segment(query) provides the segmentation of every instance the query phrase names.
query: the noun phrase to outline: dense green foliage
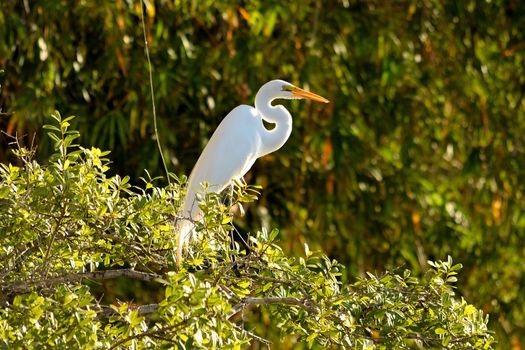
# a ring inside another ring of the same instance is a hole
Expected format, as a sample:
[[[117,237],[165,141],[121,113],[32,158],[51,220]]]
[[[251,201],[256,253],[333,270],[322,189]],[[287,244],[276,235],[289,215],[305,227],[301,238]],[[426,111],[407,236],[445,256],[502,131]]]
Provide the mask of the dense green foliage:
[[[334,102],[328,107],[292,102],[287,105],[294,116],[294,133],[284,148],[257,162],[246,181],[264,186],[260,201],[250,204],[246,220],[238,219],[243,230],[256,232],[261,225],[280,227],[280,247],[301,255],[304,241],[348,266],[344,278],[404,265],[420,277],[428,267],[426,261],[452,256],[464,265],[458,291],[470,302],[494,316],[490,320],[502,349],[525,346],[525,266],[522,262],[525,238],[525,145],[522,138],[525,133],[525,7],[519,0],[465,1],[351,1],[208,1],[147,1],[146,24],[151,49],[160,132],[171,171],[187,175],[214,128],[228,111],[240,103],[252,103],[257,88],[269,79],[282,78],[327,96]],[[119,173],[143,176],[143,168],[157,175],[162,172],[154,139],[138,1],[80,2],[49,0],[36,3],[10,0],[0,2],[0,69],[4,70],[0,100],[0,126],[10,134],[38,135],[44,118],[56,108],[79,117],[72,122],[81,133],[81,143],[110,149]],[[52,143],[38,136],[41,160],[53,153]],[[10,157],[6,146],[0,160]]]
[[[372,273],[352,284],[341,284],[342,265],[322,254],[309,251],[307,244],[304,258],[288,258],[274,241],[279,231],[260,232],[249,239],[250,253],[230,246],[231,214],[218,195],[212,193],[202,204],[205,208],[205,220],[199,224],[200,239],[191,247],[185,260],[179,267],[174,262],[176,217],[172,214],[178,208],[179,186],[156,187],[148,180],[143,188],[129,186],[127,178],[105,176],[109,168],[105,153],[95,148],[88,149],[74,145],[78,132],[68,130],[70,118],[63,119],[56,113],[57,126],[46,125],[57,151],[45,168],[33,160],[25,147],[15,150],[22,166],[0,165],[0,303],[0,344],[5,348],[77,348],[81,349],[118,348],[241,348],[253,340],[264,343],[268,342],[246,327],[253,305],[265,305],[272,313],[272,322],[280,327],[283,335],[294,335],[309,347],[317,344],[323,347],[339,345],[349,348],[385,349],[414,347],[467,349],[478,348],[490,349],[493,341],[487,329],[488,318],[479,310],[456,297],[452,285],[461,266],[452,264],[452,260],[434,263],[423,281],[413,278],[407,269],[400,275],[390,272],[376,278]],[[146,305],[122,304],[102,305],[84,282],[117,277],[135,278],[156,283],[165,291],[159,303]],[[240,188],[238,200],[253,197],[249,188]]]

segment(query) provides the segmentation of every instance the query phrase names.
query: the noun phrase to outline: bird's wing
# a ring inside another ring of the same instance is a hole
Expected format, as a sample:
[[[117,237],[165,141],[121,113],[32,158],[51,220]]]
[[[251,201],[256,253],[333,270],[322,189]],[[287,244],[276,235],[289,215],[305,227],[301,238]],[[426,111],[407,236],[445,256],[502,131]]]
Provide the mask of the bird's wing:
[[[249,169],[255,160],[260,143],[260,138],[258,134],[257,121],[258,116],[256,110],[252,107],[243,105],[237,107],[228,114],[217,128],[199,158],[189,178],[184,211],[193,213],[196,206],[194,202],[195,194],[202,190],[201,183],[205,182],[210,185],[210,190],[218,192],[228,185],[232,179],[242,177]]]

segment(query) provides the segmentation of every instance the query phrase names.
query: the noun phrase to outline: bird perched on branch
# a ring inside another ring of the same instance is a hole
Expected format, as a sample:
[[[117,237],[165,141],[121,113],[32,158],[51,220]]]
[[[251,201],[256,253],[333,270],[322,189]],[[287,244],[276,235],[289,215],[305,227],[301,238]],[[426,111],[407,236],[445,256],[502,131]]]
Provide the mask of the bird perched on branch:
[[[292,130],[292,116],[283,105],[272,105],[272,101],[279,99],[308,99],[319,102],[328,103],[327,99],[311,92],[299,88],[283,80],[272,80],[263,85],[255,96],[255,107],[244,105],[237,106],[223,119],[213,134],[199,158],[190,175],[182,211],[182,216],[191,219],[179,221],[179,233],[177,257],[180,262],[183,248],[190,239],[194,230],[194,222],[202,219],[202,212],[197,204],[196,194],[204,191],[202,184],[208,183],[207,191],[220,192],[234,180],[242,178],[249,171],[256,159],[273,152],[282,147],[288,139]],[[274,128],[269,130],[264,126],[263,121],[276,124]]]

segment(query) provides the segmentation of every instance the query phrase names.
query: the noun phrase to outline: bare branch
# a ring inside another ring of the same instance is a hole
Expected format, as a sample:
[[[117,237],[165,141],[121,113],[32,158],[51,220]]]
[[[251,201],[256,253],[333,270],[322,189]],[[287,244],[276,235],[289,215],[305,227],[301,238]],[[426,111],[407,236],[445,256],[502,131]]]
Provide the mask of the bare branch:
[[[320,306],[315,302],[311,300],[306,299],[302,299],[291,297],[271,297],[263,298],[247,297],[242,299],[242,302],[234,306],[232,310],[227,317],[228,320],[244,308],[247,305],[259,305],[280,304],[296,306],[300,307],[309,312],[314,314],[318,314]]]
[[[145,332],[129,336],[129,337],[120,340],[113,344],[109,349],[110,350],[119,348],[122,345],[134,339],[138,339],[146,337],[158,337],[165,332],[174,331],[183,326],[192,318],[187,318],[178,323],[174,325],[161,328],[155,329]]]
[[[301,283],[297,283],[297,281],[292,282],[292,280],[285,280],[269,277],[267,277],[255,274],[249,273],[244,273],[243,272],[242,277],[247,277],[267,282],[277,283],[292,287],[295,285],[301,285]],[[309,299],[311,299],[311,295],[303,288],[299,286],[299,290]],[[299,279],[296,275],[295,277]]]
[[[270,344],[271,346],[271,341],[268,340],[257,335],[252,332],[245,329],[235,324],[232,325],[238,330],[249,335],[251,337],[260,342],[264,344],[269,348]]]
[[[148,315],[156,312],[160,306],[159,304],[145,304],[147,305],[136,306],[128,305],[128,311],[137,310],[139,315],[142,316]],[[119,314],[115,309],[110,306],[106,305],[99,305],[96,309],[100,310],[99,318],[108,318],[112,316]]]
[[[86,279],[104,280],[117,278],[118,277],[124,277],[146,281],[153,281],[161,276],[157,274],[138,271],[131,269],[120,269],[116,270],[108,270],[91,272],[67,274],[62,276],[47,279],[8,283],[0,287],[3,293],[18,294],[29,292],[32,287],[48,287],[64,283],[81,282]]]
[[[52,249],[55,239],[57,235],[60,230],[60,227],[64,219],[66,214],[66,210],[64,206],[61,205],[61,212],[60,216],[56,221],[55,226],[52,233],[51,234],[51,238],[45,254],[44,260],[41,266],[41,274],[45,277],[47,276],[48,270],[48,262],[50,258],[51,249]],[[60,202],[62,202],[64,195],[62,191]]]

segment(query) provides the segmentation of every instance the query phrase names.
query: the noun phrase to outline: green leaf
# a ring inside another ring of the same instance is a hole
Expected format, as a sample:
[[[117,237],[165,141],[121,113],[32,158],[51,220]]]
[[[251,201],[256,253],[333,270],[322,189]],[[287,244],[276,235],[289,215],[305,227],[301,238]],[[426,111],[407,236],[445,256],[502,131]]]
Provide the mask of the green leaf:
[[[266,283],[263,287],[262,290],[264,292],[265,292],[269,290],[273,285],[273,283],[271,282]]]
[[[270,231],[269,239],[267,239],[271,242],[273,242],[275,240],[279,233],[279,230],[275,229],[272,229],[271,233]]]
[[[445,329],[441,328],[436,328],[435,331],[436,334],[441,335],[450,333]]]
[[[306,340],[308,348],[312,348],[315,340],[318,336],[318,333],[314,332],[307,336]]]
[[[57,142],[61,142],[61,141],[57,135],[53,133],[49,132],[47,134],[53,141]]]
[[[60,129],[57,127],[53,125],[45,124],[44,126],[43,124],[43,129],[46,129],[60,132]]]

